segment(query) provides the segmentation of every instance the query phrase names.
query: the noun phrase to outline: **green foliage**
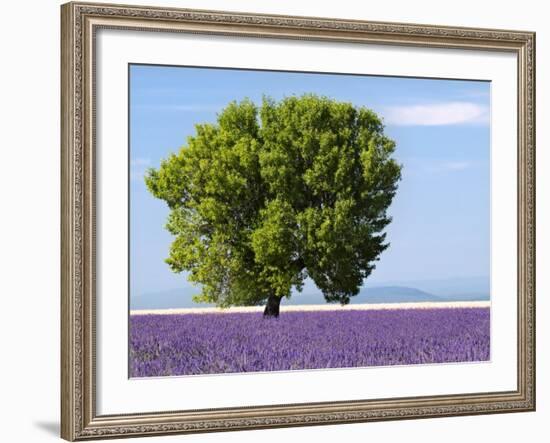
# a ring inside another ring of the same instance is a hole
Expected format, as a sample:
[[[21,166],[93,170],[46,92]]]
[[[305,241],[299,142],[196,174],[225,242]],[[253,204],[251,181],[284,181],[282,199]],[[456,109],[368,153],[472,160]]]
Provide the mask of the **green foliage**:
[[[391,220],[386,212],[396,192],[402,169],[391,156],[396,144],[384,135],[382,122],[372,110],[309,94],[298,97],[288,97],[278,102],[265,98],[260,108],[249,100],[231,103],[218,115],[217,124],[196,124],[196,134],[188,138],[187,145],[163,161],[158,169],[149,169],[145,183],[152,194],[166,202],[171,209],[166,228],[175,236],[167,262],[174,272],[189,271],[189,280],[202,284],[203,292],[197,299],[222,306],[259,304],[272,295],[289,297],[292,286],[300,288],[308,275],[323,292],[327,301],[347,304],[374,268],[374,263],[386,246],[383,230]]]

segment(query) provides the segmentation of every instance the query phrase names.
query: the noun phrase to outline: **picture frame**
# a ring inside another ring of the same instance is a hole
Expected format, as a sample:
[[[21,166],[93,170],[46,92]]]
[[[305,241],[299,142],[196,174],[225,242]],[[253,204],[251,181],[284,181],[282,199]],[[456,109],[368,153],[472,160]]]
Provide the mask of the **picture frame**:
[[[61,6],[61,142],[61,350],[61,437],[70,441],[104,438],[176,434],[361,422],[530,411],[535,411],[535,34],[531,32],[304,17],[71,2]],[[261,41],[314,42],[334,44],[377,45],[388,47],[422,48],[426,50],[469,50],[494,54],[507,53],[516,57],[517,75],[517,175],[509,178],[517,181],[517,257],[516,322],[509,328],[517,328],[515,389],[446,394],[331,400],[198,408],[175,410],[171,408],[142,412],[130,410],[105,414],[98,413],[98,366],[97,357],[98,335],[98,270],[97,253],[101,240],[97,230],[97,214],[101,204],[96,197],[96,188],[105,177],[98,169],[97,147],[98,137],[96,99],[99,79],[97,73],[97,33],[103,29],[125,33],[136,32],[231,38],[253,38]]]

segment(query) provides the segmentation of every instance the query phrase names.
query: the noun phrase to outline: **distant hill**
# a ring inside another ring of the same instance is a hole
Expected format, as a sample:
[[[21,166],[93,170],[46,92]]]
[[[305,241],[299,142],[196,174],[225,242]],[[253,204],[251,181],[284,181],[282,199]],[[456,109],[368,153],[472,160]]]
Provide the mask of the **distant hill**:
[[[198,294],[200,290],[186,286],[185,288],[145,294],[131,298],[130,303],[130,309],[134,310],[145,309],[159,309],[182,308],[205,307],[215,306],[213,304],[201,303],[196,303],[192,300],[192,296]]]
[[[351,298],[350,304],[377,303],[429,302],[488,300],[488,296],[472,294],[459,296],[440,296],[415,288],[402,286],[363,287],[357,296]],[[197,293],[197,289],[187,287],[180,289],[146,294],[131,298],[130,309],[134,310],[143,309],[158,309],[204,307],[209,307],[215,305],[204,303],[194,303],[191,296]],[[295,305],[326,304],[322,293],[294,293],[291,298],[282,300],[283,305]]]
[[[382,287],[363,288],[358,295],[354,298],[353,303],[391,303],[414,302],[441,301],[445,301],[442,298],[422,290],[410,287],[392,286],[380,286]]]
[[[367,281],[366,287],[373,286],[402,286],[415,288],[448,300],[461,300],[465,301],[476,300],[488,300],[490,292],[490,276],[474,276],[468,277],[447,278],[424,280],[409,280],[388,282],[374,283]]]
[[[391,303],[414,302],[441,301],[445,300],[432,294],[411,287],[389,286],[383,286],[379,287],[363,288],[358,295],[351,298],[350,303],[353,304],[376,303]],[[311,294],[304,294],[296,293],[289,299],[282,300],[284,304],[291,305],[318,304],[322,304],[326,303],[321,293]]]
[[[368,282],[361,290],[357,296],[351,298],[350,304],[375,303],[428,302],[447,301],[481,301],[490,300],[490,281],[489,277],[480,276],[448,279],[437,279],[417,281],[390,282],[377,284]],[[209,307],[215,305],[203,303],[199,304],[192,301],[192,296],[199,293],[200,289],[188,285],[182,288],[140,295],[131,298],[130,309],[157,309],[178,308]],[[311,280],[307,279],[305,283],[303,292],[299,293],[294,290],[291,298],[282,300],[283,305],[326,304],[323,296]]]

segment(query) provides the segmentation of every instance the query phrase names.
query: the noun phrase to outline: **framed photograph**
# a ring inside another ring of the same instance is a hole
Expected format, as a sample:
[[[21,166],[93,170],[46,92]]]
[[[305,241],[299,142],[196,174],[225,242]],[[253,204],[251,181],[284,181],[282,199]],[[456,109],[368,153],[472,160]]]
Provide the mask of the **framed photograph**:
[[[532,32],[84,3],[62,5],[62,172],[61,435],[68,440],[236,430],[535,410],[535,36]]]

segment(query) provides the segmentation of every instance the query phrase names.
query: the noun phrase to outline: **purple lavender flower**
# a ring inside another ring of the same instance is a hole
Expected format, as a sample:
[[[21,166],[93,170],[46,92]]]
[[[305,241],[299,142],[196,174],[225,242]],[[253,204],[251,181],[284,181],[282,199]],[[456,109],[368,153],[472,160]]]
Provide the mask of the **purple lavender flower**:
[[[130,317],[130,377],[138,377],[292,370],[422,364],[431,363],[485,361],[490,359],[490,308],[450,308],[446,309],[420,309],[286,312],[278,319],[264,319],[261,313],[229,313],[162,315],[135,315]]]

